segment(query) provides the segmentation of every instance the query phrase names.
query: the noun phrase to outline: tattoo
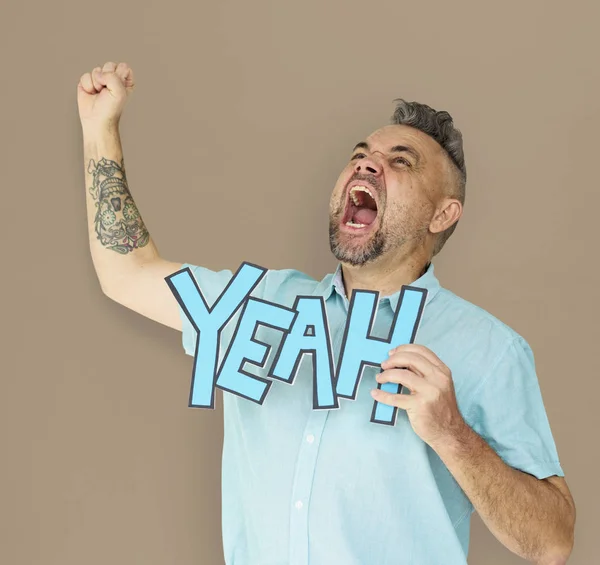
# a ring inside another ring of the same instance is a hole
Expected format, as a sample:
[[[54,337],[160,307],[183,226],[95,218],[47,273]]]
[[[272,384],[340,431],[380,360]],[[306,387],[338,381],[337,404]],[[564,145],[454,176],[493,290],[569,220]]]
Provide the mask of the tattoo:
[[[150,237],[128,187],[123,158],[120,164],[113,160],[102,158],[97,163],[91,159],[87,170],[92,176],[92,185],[89,190],[96,203],[96,213],[94,221],[96,234],[102,245],[119,253],[126,254],[137,248],[141,248],[148,244]]]

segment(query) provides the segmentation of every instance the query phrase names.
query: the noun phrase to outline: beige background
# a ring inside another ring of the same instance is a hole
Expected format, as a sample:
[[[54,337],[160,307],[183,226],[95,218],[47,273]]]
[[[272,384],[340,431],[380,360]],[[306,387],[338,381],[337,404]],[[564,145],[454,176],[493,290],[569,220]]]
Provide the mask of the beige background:
[[[114,304],[101,294],[88,253],[81,139],[75,96],[79,75],[109,60],[129,62],[138,82],[121,124],[130,188],[164,258],[215,268],[237,268],[244,259],[271,268],[295,267],[319,278],[334,266],[327,243],[327,205],[330,191],[354,143],[387,121],[399,96],[449,110],[464,133],[469,179],[464,219],[435,264],[443,285],[496,315],[526,337],[534,349],[542,390],[563,467],[577,503],[578,519],[572,565],[591,565],[597,560],[599,432],[598,329],[600,270],[597,263],[599,131],[598,5],[594,0],[477,2],[325,1],[115,2],[3,2],[0,23],[2,210],[2,368],[0,382],[0,563],[9,565],[222,564],[220,524],[220,478],[221,413],[186,408],[193,360],[182,352],[180,334]],[[474,565],[509,565],[523,562],[502,547],[475,516],[469,562]]]

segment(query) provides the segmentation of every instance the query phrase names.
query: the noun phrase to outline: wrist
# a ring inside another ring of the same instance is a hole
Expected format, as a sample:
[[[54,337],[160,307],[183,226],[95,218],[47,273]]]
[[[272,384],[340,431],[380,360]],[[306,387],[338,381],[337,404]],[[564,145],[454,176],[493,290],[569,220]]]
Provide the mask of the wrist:
[[[116,151],[120,152],[120,140],[119,125],[118,121],[88,121],[86,122],[82,121],[82,127],[84,148],[93,154],[112,154]]]
[[[437,439],[435,443],[431,446],[440,457],[449,456],[459,456],[471,450],[473,446],[473,440],[477,436],[461,416],[454,426],[447,429],[447,433]]]
[[[119,133],[119,119],[113,119],[93,120],[81,120],[81,126],[84,137],[89,139],[100,138],[108,136],[113,136]]]

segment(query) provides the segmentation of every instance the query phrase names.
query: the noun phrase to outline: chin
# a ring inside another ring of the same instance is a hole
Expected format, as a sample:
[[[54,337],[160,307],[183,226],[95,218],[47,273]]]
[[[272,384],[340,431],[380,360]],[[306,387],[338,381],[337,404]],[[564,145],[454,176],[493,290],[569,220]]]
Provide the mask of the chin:
[[[367,239],[350,235],[341,231],[337,222],[330,222],[330,248],[333,255],[339,261],[354,266],[362,266],[372,262],[379,258],[383,254],[385,247],[385,240],[381,231],[376,231]]]

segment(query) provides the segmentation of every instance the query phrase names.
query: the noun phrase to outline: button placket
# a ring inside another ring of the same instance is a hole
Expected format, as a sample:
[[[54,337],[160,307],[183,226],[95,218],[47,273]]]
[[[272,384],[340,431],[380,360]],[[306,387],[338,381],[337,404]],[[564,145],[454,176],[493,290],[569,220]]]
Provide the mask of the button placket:
[[[299,451],[292,491],[292,510],[290,518],[290,536],[289,565],[308,565],[309,549],[308,531],[309,507],[314,475],[316,466],[320,441],[330,410],[312,410],[308,417]],[[343,331],[338,331],[335,337],[336,351],[341,342]]]
[[[299,451],[291,497],[292,511],[290,519],[290,565],[308,565],[308,514],[310,498],[312,490],[312,483],[317,459],[319,442],[329,411],[313,411],[309,416]]]

